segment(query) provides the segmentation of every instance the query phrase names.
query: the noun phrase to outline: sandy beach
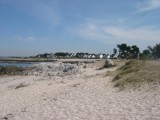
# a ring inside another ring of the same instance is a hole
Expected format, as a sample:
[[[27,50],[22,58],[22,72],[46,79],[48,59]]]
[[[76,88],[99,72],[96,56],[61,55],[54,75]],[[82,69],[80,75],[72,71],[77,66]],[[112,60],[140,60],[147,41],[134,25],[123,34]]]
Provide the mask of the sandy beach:
[[[0,77],[0,119],[5,120],[160,120],[160,88],[153,91],[149,90],[144,86],[139,89],[125,91],[121,91],[117,88],[113,87],[112,78],[105,76],[107,71],[114,71],[117,67],[107,69],[97,70],[97,66],[94,64],[92,64],[86,68],[81,70],[81,73],[71,75],[67,75],[62,77],[56,76],[51,76],[47,77],[30,75],[26,76],[6,76]],[[16,87],[22,84],[23,84],[23,87]]]

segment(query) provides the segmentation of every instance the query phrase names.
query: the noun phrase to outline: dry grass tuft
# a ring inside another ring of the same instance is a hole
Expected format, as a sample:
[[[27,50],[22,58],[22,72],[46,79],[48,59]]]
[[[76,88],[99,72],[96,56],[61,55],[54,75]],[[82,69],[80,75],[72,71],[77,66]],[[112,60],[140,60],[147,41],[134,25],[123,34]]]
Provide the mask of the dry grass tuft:
[[[15,89],[17,89],[28,86],[28,85],[22,82],[23,83],[18,84]]]

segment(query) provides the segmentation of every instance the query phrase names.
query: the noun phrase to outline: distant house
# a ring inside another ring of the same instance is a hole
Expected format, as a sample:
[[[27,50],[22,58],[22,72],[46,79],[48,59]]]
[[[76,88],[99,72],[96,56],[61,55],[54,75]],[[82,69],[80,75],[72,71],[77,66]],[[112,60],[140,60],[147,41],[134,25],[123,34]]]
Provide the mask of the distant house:
[[[85,56],[89,54],[87,53],[79,52],[81,53],[76,53],[76,56],[74,57],[80,58],[84,58],[89,56]]]
[[[35,57],[40,58],[47,58],[48,53],[47,55],[46,53],[44,54],[39,54]]]
[[[105,59],[109,58],[108,59],[111,57],[107,54],[108,55],[104,54],[100,53],[101,54],[97,54],[91,53],[93,54],[88,53],[84,53],[82,52],[78,53],[74,53],[60,52],[56,52],[55,54],[51,53],[50,54],[46,53],[42,54],[38,54],[38,55],[34,57],[41,58],[79,58],[94,59],[103,59],[101,58]]]
[[[117,59],[118,57],[118,55],[114,55],[113,59]]]
[[[47,58],[56,58],[56,56],[52,53],[50,54],[49,55],[48,53]]]
[[[88,54],[88,58],[91,58],[93,56],[90,54]]]
[[[35,57],[40,58],[41,58],[41,54],[39,54]]]
[[[94,58],[92,59],[96,58],[96,55],[95,54],[92,54],[91,58]]]
[[[83,58],[84,56],[84,58],[88,58],[88,54],[84,54]]]
[[[98,58],[101,59],[105,56],[103,55],[102,53],[98,55]]]
[[[39,54],[36,56],[34,57],[39,58],[55,58],[55,55],[51,53],[51,54],[46,53],[44,54]]]
[[[71,58],[71,54],[69,53],[67,53],[65,57],[66,58]]]
[[[112,57],[109,55],[107,55],[107,59],[110,59]]]
[[[74,53],[70,53],[70,57],[72,58],[76,56],[76,54]]]
[[[103,59],[107,59],[108,56],[105,54],[101,54],[103,55]]]
[[[56,52],[55,54],[56,58],[67,58],[69,55],[69,53],[65,52]]]

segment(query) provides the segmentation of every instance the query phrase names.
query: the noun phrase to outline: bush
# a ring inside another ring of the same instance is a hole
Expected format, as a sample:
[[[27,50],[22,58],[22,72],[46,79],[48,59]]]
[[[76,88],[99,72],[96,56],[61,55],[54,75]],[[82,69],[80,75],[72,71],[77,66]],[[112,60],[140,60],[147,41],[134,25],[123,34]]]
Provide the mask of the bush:
[[[26,68],[21,67],[9,66],[0,66],[0,75],[17,75],[22,74],[25,69]]]
[[[85,69],[88,67],[85,65],[82,67]]]
[[[106,60],[105,63],[104,68],[108,68],[113,67],[115,66],[114,62],[110,60]]]

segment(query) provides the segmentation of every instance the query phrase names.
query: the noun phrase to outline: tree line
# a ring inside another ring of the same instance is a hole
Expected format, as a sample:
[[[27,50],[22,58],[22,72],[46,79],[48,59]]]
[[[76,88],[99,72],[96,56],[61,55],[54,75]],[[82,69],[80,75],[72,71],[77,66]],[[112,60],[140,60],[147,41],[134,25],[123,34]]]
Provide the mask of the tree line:
[[[107,54],[106,56],[111,56],[106,58],[114,58],[131,59],[139,59],[137,58],[142,59],[160,59],[160,43],[155,45],[152,47],[153,46],[148,46],[146,49],[141,52],[140,51],[139,47],[136,45],[134,45],[130,46],[125,43],[121,43],[123,44],[119,44],[116,46],[118,47],[113,49],[113,53],[110,55]],[[78,53],[59,52],[54,53],[56,54],[50,54],[46,53],[44,54],[40,54],[34,57],[48,58],[49,57],[51,58],[55,56],[59,58],[64,58],[69,57],[74,58],[72,57],[77,58],[83,58],[85,54],[86,56],[90,55],[97,56],[97,54],[92,54],[80,52]],[[103,55],[105,55],[104,53]]]
[[[150,58],[149,59],[151,58],[156,59],[160,59],[160,43],[153,46],[154,47],[148,46],[147,49],[143,50],[142,54],[141,55],[142,58],[146,59]]]
[[[111,56],[112,59],[117,53],[118,52],[119,52],[117,57],[119,58],[128,59],[138,59],[136,58],[145,59],[159,59],[160,57],[160,43],[155,45],[156,46],[150,47],[152,46],[148,46],[145,50],[143,50],[141,54],[139,48],[137,45],[128,46],[127,44],[123,43],[124,44],[119,44],[117,45],[118,51],[115,47],[113,50],[113,54]]]

